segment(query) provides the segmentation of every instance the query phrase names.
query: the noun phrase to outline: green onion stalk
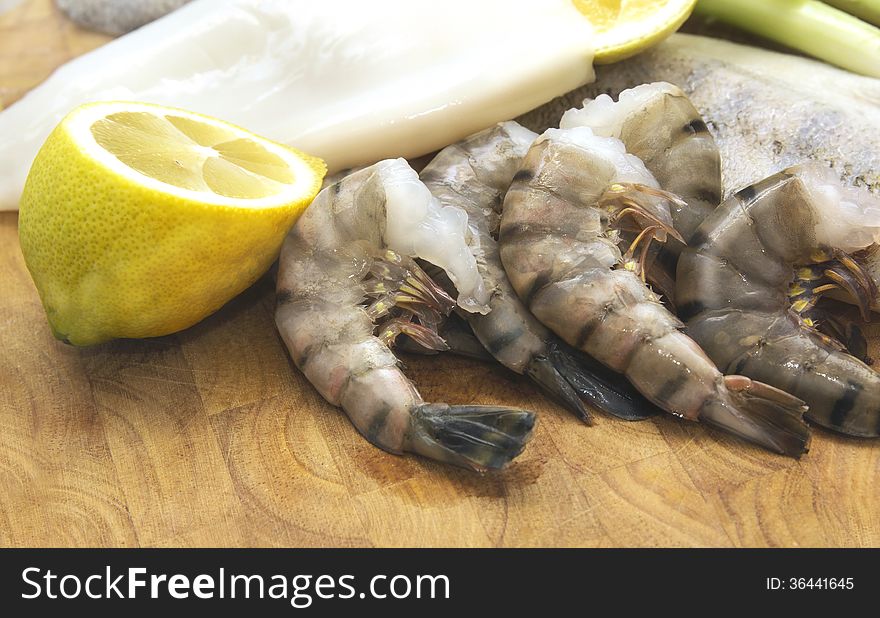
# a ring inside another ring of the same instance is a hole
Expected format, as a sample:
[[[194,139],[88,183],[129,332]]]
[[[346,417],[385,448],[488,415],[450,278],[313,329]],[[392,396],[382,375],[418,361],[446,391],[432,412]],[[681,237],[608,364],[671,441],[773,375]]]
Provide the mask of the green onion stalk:
[[[880,27],[880,0],[824,0],[826,4],[834,6],[863,20],[871,23]]]
[[[724,22],[854,72],[874,77],[880,77],[880,29],[852,15],[817,0],[699,0],[694,13],[704,17]],[[857,4],[880,6],[880,0],[866,1]]]

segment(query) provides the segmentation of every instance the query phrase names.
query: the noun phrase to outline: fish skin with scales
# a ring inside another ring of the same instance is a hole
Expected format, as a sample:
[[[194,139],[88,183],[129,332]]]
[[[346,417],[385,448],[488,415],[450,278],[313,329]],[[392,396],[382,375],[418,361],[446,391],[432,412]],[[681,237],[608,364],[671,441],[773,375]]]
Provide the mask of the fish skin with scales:
[[[864,77],[806,58],[696,35],[675,34],[662,44],[640,55],[613,65],[597,67],[597,81],[573,91],[519,118],[523,125],[537,132],[556,125],[564,111],[581,105],[583,100],[607,93],[615,97],[623,90],[650,81],[668,81],[682,88],[705,119],[721,151],[725,196],[783,169],[810,159],[829,162],[847,184],[869,187],[873,192],[880,192],[880,79]]]
[[[140,27],[179,8],[191,0],[55,0],[58,7],[75,23],[86,28],[113,35],[124,34]]]

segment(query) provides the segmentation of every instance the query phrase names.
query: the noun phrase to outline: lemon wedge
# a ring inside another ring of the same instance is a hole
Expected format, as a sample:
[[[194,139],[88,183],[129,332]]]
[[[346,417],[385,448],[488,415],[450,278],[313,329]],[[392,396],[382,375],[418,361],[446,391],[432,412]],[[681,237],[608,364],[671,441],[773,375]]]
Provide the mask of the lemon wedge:
[[[595,63],[600,64],[608,64],[624,59],[658,43],[676,31],[692,12],[697,0],[572,0],[579,11],[589,19],[595,30]]]
[[[77,345],[93,344],[120,337],[135,338],[165,335],[186,328],[206,317],[257,280],[276,258],[285,234],[318,191],[326,169],[322,161],[219,120],[182,110],[131,102],[103,102],[84,105],[71,112],[52,132],[34,160],[20,201],[19,234],[23,254],[56,337]]]

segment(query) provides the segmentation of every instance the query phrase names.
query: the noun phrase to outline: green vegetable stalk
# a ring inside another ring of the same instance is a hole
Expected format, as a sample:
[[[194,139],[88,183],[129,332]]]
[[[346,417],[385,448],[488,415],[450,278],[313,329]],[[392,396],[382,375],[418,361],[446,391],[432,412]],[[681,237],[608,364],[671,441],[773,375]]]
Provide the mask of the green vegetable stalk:
[[[824,0],[824,2],[873,24],[880,26],[880,0]]]
[[[817,0],[699,0],[695,10],[696,14],[722,21],[852,71],[874,77],[880,77],[880,29],[842,11]]]

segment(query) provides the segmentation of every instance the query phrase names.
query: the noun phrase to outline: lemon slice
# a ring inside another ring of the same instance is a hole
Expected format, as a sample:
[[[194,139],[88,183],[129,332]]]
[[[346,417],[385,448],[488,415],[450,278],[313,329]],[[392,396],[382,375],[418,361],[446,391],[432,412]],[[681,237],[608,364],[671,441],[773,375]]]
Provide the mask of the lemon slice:
[[[275,260],[287,231],[318,191],[326,169],[321,160],[257,136],[225,122],[183,110],[131,102],[105,102],[83,105],[69,114],[50,135],[32,165],[20,202],[19,231],[22,250],[56,337],[81,346],[120,337],[151,337],[175,332],[200,321],[257,280]]]
[[[691,13],[697,0],[572,0],[579,11],[589,18],[595,30],[595,63],[606,64],[622,60],[658,43],[676,31]]]

